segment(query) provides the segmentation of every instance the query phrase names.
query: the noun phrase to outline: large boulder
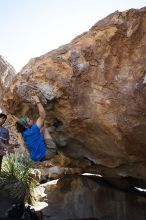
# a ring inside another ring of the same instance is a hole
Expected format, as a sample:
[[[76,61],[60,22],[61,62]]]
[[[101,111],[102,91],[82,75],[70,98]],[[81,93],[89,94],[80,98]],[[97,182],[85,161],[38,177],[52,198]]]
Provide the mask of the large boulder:
[[[101,166],[102,175],[108,175],[115,170],[113,175],[122,176],[135,176],[141,178],[146,179],[146,141],[145,137],[146,131],[146,32],[146,7],[139,10],[133,9],[123,12],[116,12],[108,16],[94,25],[89,31],[77,37],[70,43],[39,57],[32,59],[20,72],[14,79],[9,87],[4,90],[5,94],[2,99],[2,104],[6,111],[17,117],[26,114],[37,117],[37,108],[31,104],[31,95],[38,94],[47,112],[47,122],[56,128],[52,135],[58,146],[64,147],[64,153],[69,156],[76,159],[86,159],[92,163],[85,168],[98,173],[98,166]],[[81,162],[78,167],[83,163]]]
[[[126,192],[119,190],[114,188],[101,178],[96,178],[83,176],[73,175],[69,175],[58,181],[56,186],[54,185],[50,185],[46,186],[47,202],[48,206],[42,210],[43,215],[45,220],[50,219],[60,220],[75,219],[89,219],[108,220],[106,219],[113,220],[144,220],[146,217],[146,209],[145,211],[146,200],[144,197],[139,195],[135,192],[130,191]],[[50,218],[47,217],[50,216]]]

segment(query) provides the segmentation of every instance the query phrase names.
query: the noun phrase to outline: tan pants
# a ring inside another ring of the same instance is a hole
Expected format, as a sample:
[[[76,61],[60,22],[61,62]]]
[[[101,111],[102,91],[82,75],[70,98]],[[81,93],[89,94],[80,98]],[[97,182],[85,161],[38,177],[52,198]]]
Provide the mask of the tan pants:
[[[52,139],[45,139],[46,147],[46,153],[43,159],[42,158],[42,162],[44,160],[48,160],[52,158],[56,155],[57,151],[56,145],[53,141]]]

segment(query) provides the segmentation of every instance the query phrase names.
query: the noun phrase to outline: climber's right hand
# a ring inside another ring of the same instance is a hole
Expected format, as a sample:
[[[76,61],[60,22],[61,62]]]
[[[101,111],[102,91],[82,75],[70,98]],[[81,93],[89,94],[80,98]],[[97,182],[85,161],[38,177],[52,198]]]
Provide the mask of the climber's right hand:
[[[40,100],[38,96],[32,96],[31,99],[33,103],[34,101],[34,104],[40,103]]]

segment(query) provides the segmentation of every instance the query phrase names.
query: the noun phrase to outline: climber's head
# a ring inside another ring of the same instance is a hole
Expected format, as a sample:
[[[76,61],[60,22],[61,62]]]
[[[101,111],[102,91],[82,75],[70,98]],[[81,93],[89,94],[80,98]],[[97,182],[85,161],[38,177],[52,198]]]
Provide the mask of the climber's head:
[[[20,118],[16,123],[16,127],[18,131],[18,132],[22,132],[28,128],[32,126],[33,122],[34,121],[26,116],[24,116]]]

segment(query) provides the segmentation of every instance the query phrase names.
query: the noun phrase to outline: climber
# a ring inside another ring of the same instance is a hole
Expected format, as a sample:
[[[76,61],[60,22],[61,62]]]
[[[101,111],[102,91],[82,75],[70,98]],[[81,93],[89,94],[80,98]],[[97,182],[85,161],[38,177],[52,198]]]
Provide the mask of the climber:
[[[0,113],[0,174],[1,172],[2,160],[4,155],[6,154],[6,149],[7,151],[6,147],[9,142],[9,133],[8,128],[7,130],[4,126],[3,128],[3,125],[5,122],[7,118],[7,115],[6,115],[2,113]]]
[[[36,122],[35,124],[33,121],[33,120],[26,116],[20,118],[16,123],[16,127],[18,131],[19,132],[20,132],[25,143],[26,147],[28,150],[30,157],[33,161],[41,161],[48,160],[55,156],[57,152],[56,149],[56,145],[53,141],[51,136],[47,128],[44,127],[44,123],[46,115],[44,108],[40,101],[40,99],[36,96],[32,96],[32,102],[37,105],[37,106],[39,113],[39,117]]]

